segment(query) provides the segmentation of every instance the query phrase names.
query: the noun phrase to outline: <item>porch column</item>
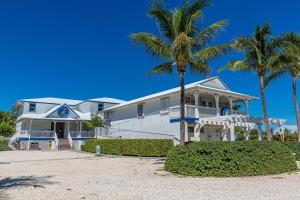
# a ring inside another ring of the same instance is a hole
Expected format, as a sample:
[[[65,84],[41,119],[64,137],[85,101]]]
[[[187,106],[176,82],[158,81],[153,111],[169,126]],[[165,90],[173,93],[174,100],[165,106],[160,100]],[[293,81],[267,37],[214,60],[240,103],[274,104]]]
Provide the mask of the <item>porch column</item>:
[[[200,135],[201,133],[200,132],[203,125],[201,124],[196,124],[195,128],[194,129],[194,135],[195,141],[200,141],[201,139],[200,140]]]
[[[199,118],[200,116],[199,111],[199,107],[198,109],[199,105],[199,92],[200,91],[197,90],[193,91],[193,93],[195,101],[195,108],[196,106],[195,111],[195,118]]]
[[[54,130],[52,131],[56,132],[56,121],[52,122],[54,123],[54,129],[53,127]]]
[[[249,115],[248,101],[249,100],[244,100],[246,112],[247,115]]]
[[[216,109],[216,115],[219,116],[220,116],[219,103],[219,96],[220,95],[216,94],[213,96],[215,97]]]
[[[249,139],[250,133],[250,129],[246,128],[244,130],[244,136],[246,141],[250,140]]]
[[[67,129],[68,133],[68,137],[70,134],[70,122],[68,120],[67,125],[68,125]]]
[[[79,124],[80,122],[80,129],[79,132],[80,130],[80,134],[81,136],[82,126],[82,122],[80,120]]]
[[[229,98],[230,112],[231,116],[233,113],[233,100],[231,95]]]
[[[258,139],[260,142],[262,139],[262,124],[261,123],[257,123]]]
[[[26,149],[30,150],[30,136],[31,138],[30,134],[31,136],[32,123],[32,119],[30,119],[29,124],[28,137],[28,148]]]
[[[229,129],[230,135],[230,141],[235,141],[235,129],[234,122],[231,122],[230,125]]]

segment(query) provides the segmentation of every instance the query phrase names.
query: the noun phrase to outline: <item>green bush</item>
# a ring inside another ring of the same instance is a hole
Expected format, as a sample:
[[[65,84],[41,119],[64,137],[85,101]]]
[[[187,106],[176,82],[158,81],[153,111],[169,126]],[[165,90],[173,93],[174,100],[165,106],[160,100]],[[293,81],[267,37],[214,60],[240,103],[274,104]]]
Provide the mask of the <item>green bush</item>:
[[[185,175],[196,176],[230,177],[231,176],[250,176],[274,174],[293,171],[297,170],[296,162],[291,150],[281,143],[277,142],[243,141],[238,142],[198,142],[185,146],[178,146],[169,152],[165,164],[165,169],[171,172]]]
[[[8,145],[9,139],[2,136],[0,136],[0,151],[3,151],[8,149]]]
[[[292,150],[292,151],[295,155],[295,159],[298,161],[300,161],[300,142],[296,141],[283,141],[285,142],[281,142],[284,144]]]
[[[154,157],[162,157],[166,156],[170,149],[172,149],[174,145],[172,140],[160,139],[95,139],[91,140],[87,140],[85,144],[81,146],[81,150],[84,151],[95,153],[96,149],[96,145],[101,145],[101,153],[105,154],[118,155],[131,156]]]

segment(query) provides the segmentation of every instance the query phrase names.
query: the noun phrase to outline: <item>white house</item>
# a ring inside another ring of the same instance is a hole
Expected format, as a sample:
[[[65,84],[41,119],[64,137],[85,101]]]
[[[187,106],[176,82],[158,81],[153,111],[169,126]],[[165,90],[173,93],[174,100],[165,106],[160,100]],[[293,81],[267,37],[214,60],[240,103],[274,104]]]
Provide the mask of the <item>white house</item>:
[[[218,76],[192,83],[185,86],[185,95],[186,93],[185,106],[186,142],[191,141],[216,141],[220,140],[229,141],[235,141],[235,136],[234,131],[235,127],[240,127],[244,129],[246,133],[245,137],[248,138],[250,130],[258,126],[260,135],[262,119],[254,118],[249,116],[248,102],[258,98],[248,95],[231,91]],[[120,135],[123,133],[122,137],[126,137],[126,132],[130,133],[130,138],[143,138],[144,134],[163,135],[173,135],[175,139],[178,143],[180,135],[179,121],[180,107],[180,87],[168,90],[136,99],[130,101],[124,102],[104,110],[105,117],[110,123],[113,131]],[[236,103],[243,103],[242,110],[235,110],[234,108]],[[282,125],[283,121],[272,121],[272,123],[277,123]]]
[[[84,140],[90,138],[94,138],[94,132],[87,129],[84,122],[91,120],[92,115],[103,111],[103,110],[116,105],[120,103],[124,103],[124,101],[111,98],[101,98],[85,100],[86,101],[77,100],[54,98],[37,98],[35,99],[25,99],[17,101],[13,108],[14,111],[17,115],[16,133],[11,140],[12,142],[19,141],[20,147],[22,149],[58,149],[59,147],[64,148],[73,148],[78,149]]]

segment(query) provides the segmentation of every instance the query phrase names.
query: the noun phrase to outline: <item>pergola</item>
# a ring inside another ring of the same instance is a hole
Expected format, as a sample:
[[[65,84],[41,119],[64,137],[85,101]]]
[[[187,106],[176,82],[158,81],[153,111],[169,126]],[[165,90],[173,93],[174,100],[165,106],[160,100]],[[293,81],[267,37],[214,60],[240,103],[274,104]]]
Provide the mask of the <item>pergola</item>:
[[[203,126],[207,125],[218,126],[222,127],[222,140],[225,141],[235,141],[235,127],[239,127],[244,129],[245,133],[245,140],[248,140],[250,135],[250,130],[255,129],[253,128],[257,127],[259,140],[262,140],[262,131],[263,119],[261,118],[256,117],[252,117],[245,115],[226,115],[224,116],[220,116],[203,118],[196,121],[196,125],[194,135],[194,140],[196,141],[200,141],[200,131]],[[287,120],[282,119],[278,119],[270,118],[269,120],[269,124],[278,126],[279,130],[280,130],[279,134],[283,134],[284,130],[284,122]]]

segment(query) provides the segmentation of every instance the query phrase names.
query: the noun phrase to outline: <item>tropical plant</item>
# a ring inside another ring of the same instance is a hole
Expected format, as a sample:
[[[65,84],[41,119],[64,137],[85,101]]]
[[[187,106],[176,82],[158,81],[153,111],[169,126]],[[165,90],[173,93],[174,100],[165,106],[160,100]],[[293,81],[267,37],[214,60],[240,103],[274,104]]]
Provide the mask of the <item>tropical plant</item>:
[[[266,79],[266,84],[267,84],[272,80],[280,76],[285,73],[287,73],[291,76],[292,80],[292,88],[294,104],[296,116],[298,135],[298,140],[300,143],[300,117],[297,98],[297,79],[300,75],[300,35],[299,35],[292,33],[288,33],[279,39],[281,40],[286,44],[284,45],[289,47],[290,48],[283,49],[276,59],[276,63],[275,61],[274,64],[272,72]]]
[[[14,132],[15,132],[16,122],[16,116],[13,114],[9,112],[4,111],[0,111],[0,136],[7,137],[11,137]]]
[[[214,39],[219,32],[223,30],[228,23],[228,20],[221,20],[214,23],[203,29],[198,26],[199,21],[203,18],[203,9],[211,5],[210,0],[196,0],[192,2],[186,1],[184,5],[180,8],[170,9],[166,9],[163,4],[163,1],[154,1],[148,15],[155,18],[158,23],[161,36],[144,32],[131,34],[131,37],[134,43],[145,47],[147,51],[154,56],[165,60],[165,62],[157,66],[150,71],[149,74],[160,74],[164,73],[171,74],[176,69],[179,75],[180,83],[180,144],[184,146],[185,140],[185,91],[184,78],[186,70],[189,66],[190,71],[194,73],[205,74],[209,74],[211,67],[209,66],[209,62],[217,57],[228,53],[231,49],[231,45],[227,44],[212,46],[208,46],[209,42]]]
[[[96,113],[96,114],[92,116],[91,120],[85,123],[87,128],[90,129],[92,129],[96,127],[102,127],[104,123],[103,122],[103,118],[101,114],[100,113]]]
[[[261,99],[262,103],[265,127],[266,127],[267,137],[270,142],[272,135],[268,118],[266,101],[265,94],[265,82],[266,78],[272,73],[272,68],[274,63],[278,56],[278,48],[282,46],[283,47],[282,43],[279,40],[271,38],[271,28],[269,23],[265,23],[262,27],[258,25],[254,34],[252,38],[246,37],[237,38],[234,42],[235,50],[238,52],[244,52],[245,56],[243,60],[233,60],[229,62],[229,64],[224,67],[220,68],[220,71],[227,69],[234,71],[242,71],[244,72],[253,71],[257,73],[259,80]]]

